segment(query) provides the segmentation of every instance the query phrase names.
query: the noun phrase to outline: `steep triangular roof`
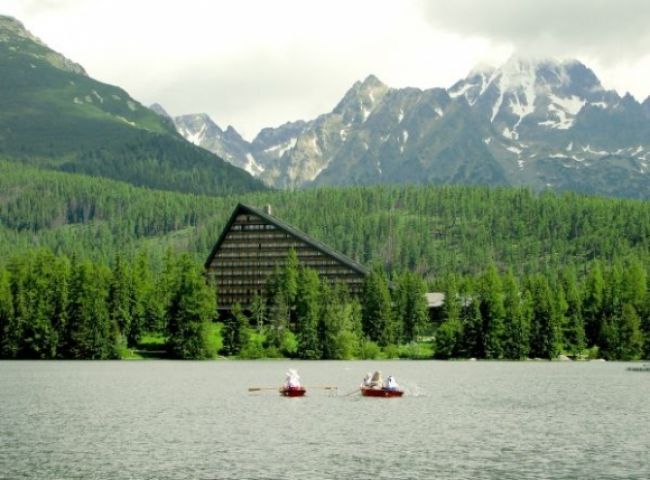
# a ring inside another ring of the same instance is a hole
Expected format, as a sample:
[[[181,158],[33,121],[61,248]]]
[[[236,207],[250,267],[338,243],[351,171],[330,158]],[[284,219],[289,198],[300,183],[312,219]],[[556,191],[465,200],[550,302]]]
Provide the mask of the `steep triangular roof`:
[[[205,268],[208,269],[212,261],[224,240],[227,234],[238,215],[247,213],[255,215],[274,225],[279,229],[299,239],[324,254],[336,260],[363,275],[367,275],[370,271],[364,266],[343,254],[329,247],[322,242],[311,237],[305,233],[260,209],[239,203],[236,207],[207,259],[205,263]]]

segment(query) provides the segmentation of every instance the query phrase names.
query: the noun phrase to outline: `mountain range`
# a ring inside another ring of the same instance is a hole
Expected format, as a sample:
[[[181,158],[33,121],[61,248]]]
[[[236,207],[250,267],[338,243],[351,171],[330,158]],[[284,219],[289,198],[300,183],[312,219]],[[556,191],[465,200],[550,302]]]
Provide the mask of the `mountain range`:
[[[261,182],[202,148],[198,148],[178,134],[172,122],[159,116],[132,98],[123,89],[91,79],[82,67],[54,51],[32,34],[16,19],[0,15],[0,142],[0,158],[50,169],[107,177],[153,188],[197,193],[220,194],[265,189]]]
[[[270,187],[289,189],[334,185],[369,185],[385,183],[523,185],[539,190],[555,189],[637,198],[649,198],[650,97],[642,102],[603,87],[593,71],[578,61],[535,60],[514,56],[500,67],[478,67],[449,88],[390,88],[373,75],[353,84],[331,111],[310,120],[300,120],[262,129],[250,143],[231,126],[222,129],[206,113],[170,117],[160,105],[146,108],[122,89],[90,78],[83,67],[54,51],[10,17],[0,17],[0,159],[49,169],[106,177],[149,188],[215,195],[261,190]]]
[[[231,125],[223,131],[207,114],[182,115],[172,119],[179,133],[193,143],[211,151],[274,187],[290,189],[326,185],[367,185],[385,183],[526,185],[537,189],[568,190],[647,199],[650,192],[649,156],[650,150],[650,97],[640,104],[629,94],[622,96],[603,87],[593,71],[578,61],[535,60],[514,56],[499,67],[478,67],[449,88],[390,88],[373,75],[352,85],[332,111],[309,121],[288,122],[276,128],[265,128],[250,142],[243,139]]]

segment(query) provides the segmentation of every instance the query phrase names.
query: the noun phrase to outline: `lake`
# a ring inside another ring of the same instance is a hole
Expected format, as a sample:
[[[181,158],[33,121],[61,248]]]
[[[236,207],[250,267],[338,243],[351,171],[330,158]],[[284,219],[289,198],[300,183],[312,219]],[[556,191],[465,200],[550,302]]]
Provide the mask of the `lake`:
[[[213,361],[29,362],[0,362],[0,478],[5,479],[339,479],[633,479],[650,479],[650,373],[628,372],[624,363],[376,361]],[[407,392],[402,399],[361,398],[355,391],[365,373],[377,369],[394,376]],[[297,368],[305,385],[338,385],[338,395],[311,388],[305,398],[282,398],[275,392],[249,394],[248,386],[279,386],[288,368]]]

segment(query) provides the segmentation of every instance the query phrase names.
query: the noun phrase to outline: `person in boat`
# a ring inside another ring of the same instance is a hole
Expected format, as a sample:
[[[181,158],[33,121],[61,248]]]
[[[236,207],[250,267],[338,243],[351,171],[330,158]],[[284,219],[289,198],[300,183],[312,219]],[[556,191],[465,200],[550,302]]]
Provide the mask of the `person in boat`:
[[[371,372],[368,372],[364,378],[362,383],[362,387],[365,388],[370,388],[371,384],[372,374]]]
[[[383,377],[381,371],[375,371],[372,376],[370,381],[369,388],[378,389],[382,389],[383,387]]]
[[[287,388],[298,388],[301,386],[300,383],[300,378],[296,370],[294,369],[289,369],[286,373],[285,384],[283,385]]]
[[[385,383],[384,388],[384,389],[389,390],[398,390],[399,386],[393,376],[388,376]]]

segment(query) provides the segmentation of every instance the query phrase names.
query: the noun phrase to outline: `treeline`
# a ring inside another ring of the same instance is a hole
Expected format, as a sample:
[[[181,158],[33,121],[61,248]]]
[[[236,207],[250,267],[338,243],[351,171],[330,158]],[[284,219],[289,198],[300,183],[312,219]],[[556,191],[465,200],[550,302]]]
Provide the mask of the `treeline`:
[[[344,286],[329,283],[312,270],[301,266],[294,251],[269,279],[268,297],[257,297],[250,308],[235,307],[216,324],[218,292],[205,282],[202,267],[187,254],[175,255],[168,252],[159,264],[144,252],[131,257],[117,255],[109,265],[43,251],[12,258],[0,272],[0,358],[39,358],[101,359],[130,357],[146,337],[156,336],[166,356],[174,358],[209,358],[219,354],[244,358],[287,357],[310,359],[391,358],[477,358],[494,359],[555,358],[562,354],[575,358],[599,358],[627,360],[650,358],[650,298],[646,269],[634,257],[608,266],[599,261],[591,262],[581,280],[569,266],[556,273],[516,275],[511,271],[501,273],[494,265],[477,275],[449,275],[436,281],[447,296],[441,314],[431,321],[424,294],[427,288],[422,277],[410,272],[388,276],[380,265],[370,271],[359,299],[349,295]]]
[[[251,322],[238,306],[225,321],[224,334],[225,353],[248,357],[281,355],[312,359],[370,358],[403,356],[413,358],[432,356],[436,358],[521,359],[531,358],[554,359],[561,355],[577,359],[602,358],[613,360],[632,360],[650,357],[650,300],[646,270],[636,259],[629,259],[606,268],[598,261],[591,263],[583,280],[579,281],[574,270],[568,267],[555,274],[531,274],[519,279],[510,271],[500,274],[494,265],[475,277],[451,275],[438,281],[446,293],[441,319],[430,321],[424,294],[424,280],[409,272],[393,276],[391,283],[381,268],[374,268],[366,280],[363,293],[359,300],[350,297],[343,288],[320,280],[315,272],[299,267],[294,253],[290,255],[285,266],[274,275],[269,298],[256,301],[253,310],[255,333],[251,335]],[[430,342],[431,349],[423,348]]]
[[[613,360],[631,360],[650,357],[650,295],[648,291],[647,270],[634,258],[605,267],[599,260],[591,263],[585,276],[580,281],[574,270],[567,267],[556,273],[526,275],[519,280],[511,271],[501,274],[493,266],[481,275],[460,277],[451,275],[444,280],[446,295],[444,310],[444,321],[435,334],[435,355],[439,358],[466,357],[494,359],[555,358],[562,354],[576,358],[603,358]]]
[[[115,257],[112,268],[75,257],[56,256],[45,249],[36,253],[13,258],[7,262],[6,268],[0,268],[0,358],[62,359],[107,359],[128,356],[129,348],[136,347],[145,332],[156,332],[164,334],[169,355],[176,358],[206,358],[216,354],[209,339],[210,327],[216,308],[215,291],[205,284],[202,271],[188,255],[173,256],[168,255],[162,269],[155,273],[146,254],[127,260],[119,256]]]
[[[130,255],[144,248],[160,259],[168,248],[190,252],[197,261],[204,261],[237,202],[260,206],[271,203],[275,215],[362,263],[380,262],[388,272],[412,270],[428,280],[452,273],[478,274],[494,263],[502,271],[512,268],[517,275],[557,270],[564,266],[575,266],[581,276],[587,263],[598,259],[609,265],[627,257],[635,257],[647,268],[650,264],[650,202],[584,196],[577,194],[534,193],[527,189],[435,186],[388,186],[316,189],[293,192],[260,192],[228,197],[209,197],[151,190],[109,180],[41,170],[0,162],[0,249],[9,256],[45,246],[56,253],[108,263],[119,251]]]

